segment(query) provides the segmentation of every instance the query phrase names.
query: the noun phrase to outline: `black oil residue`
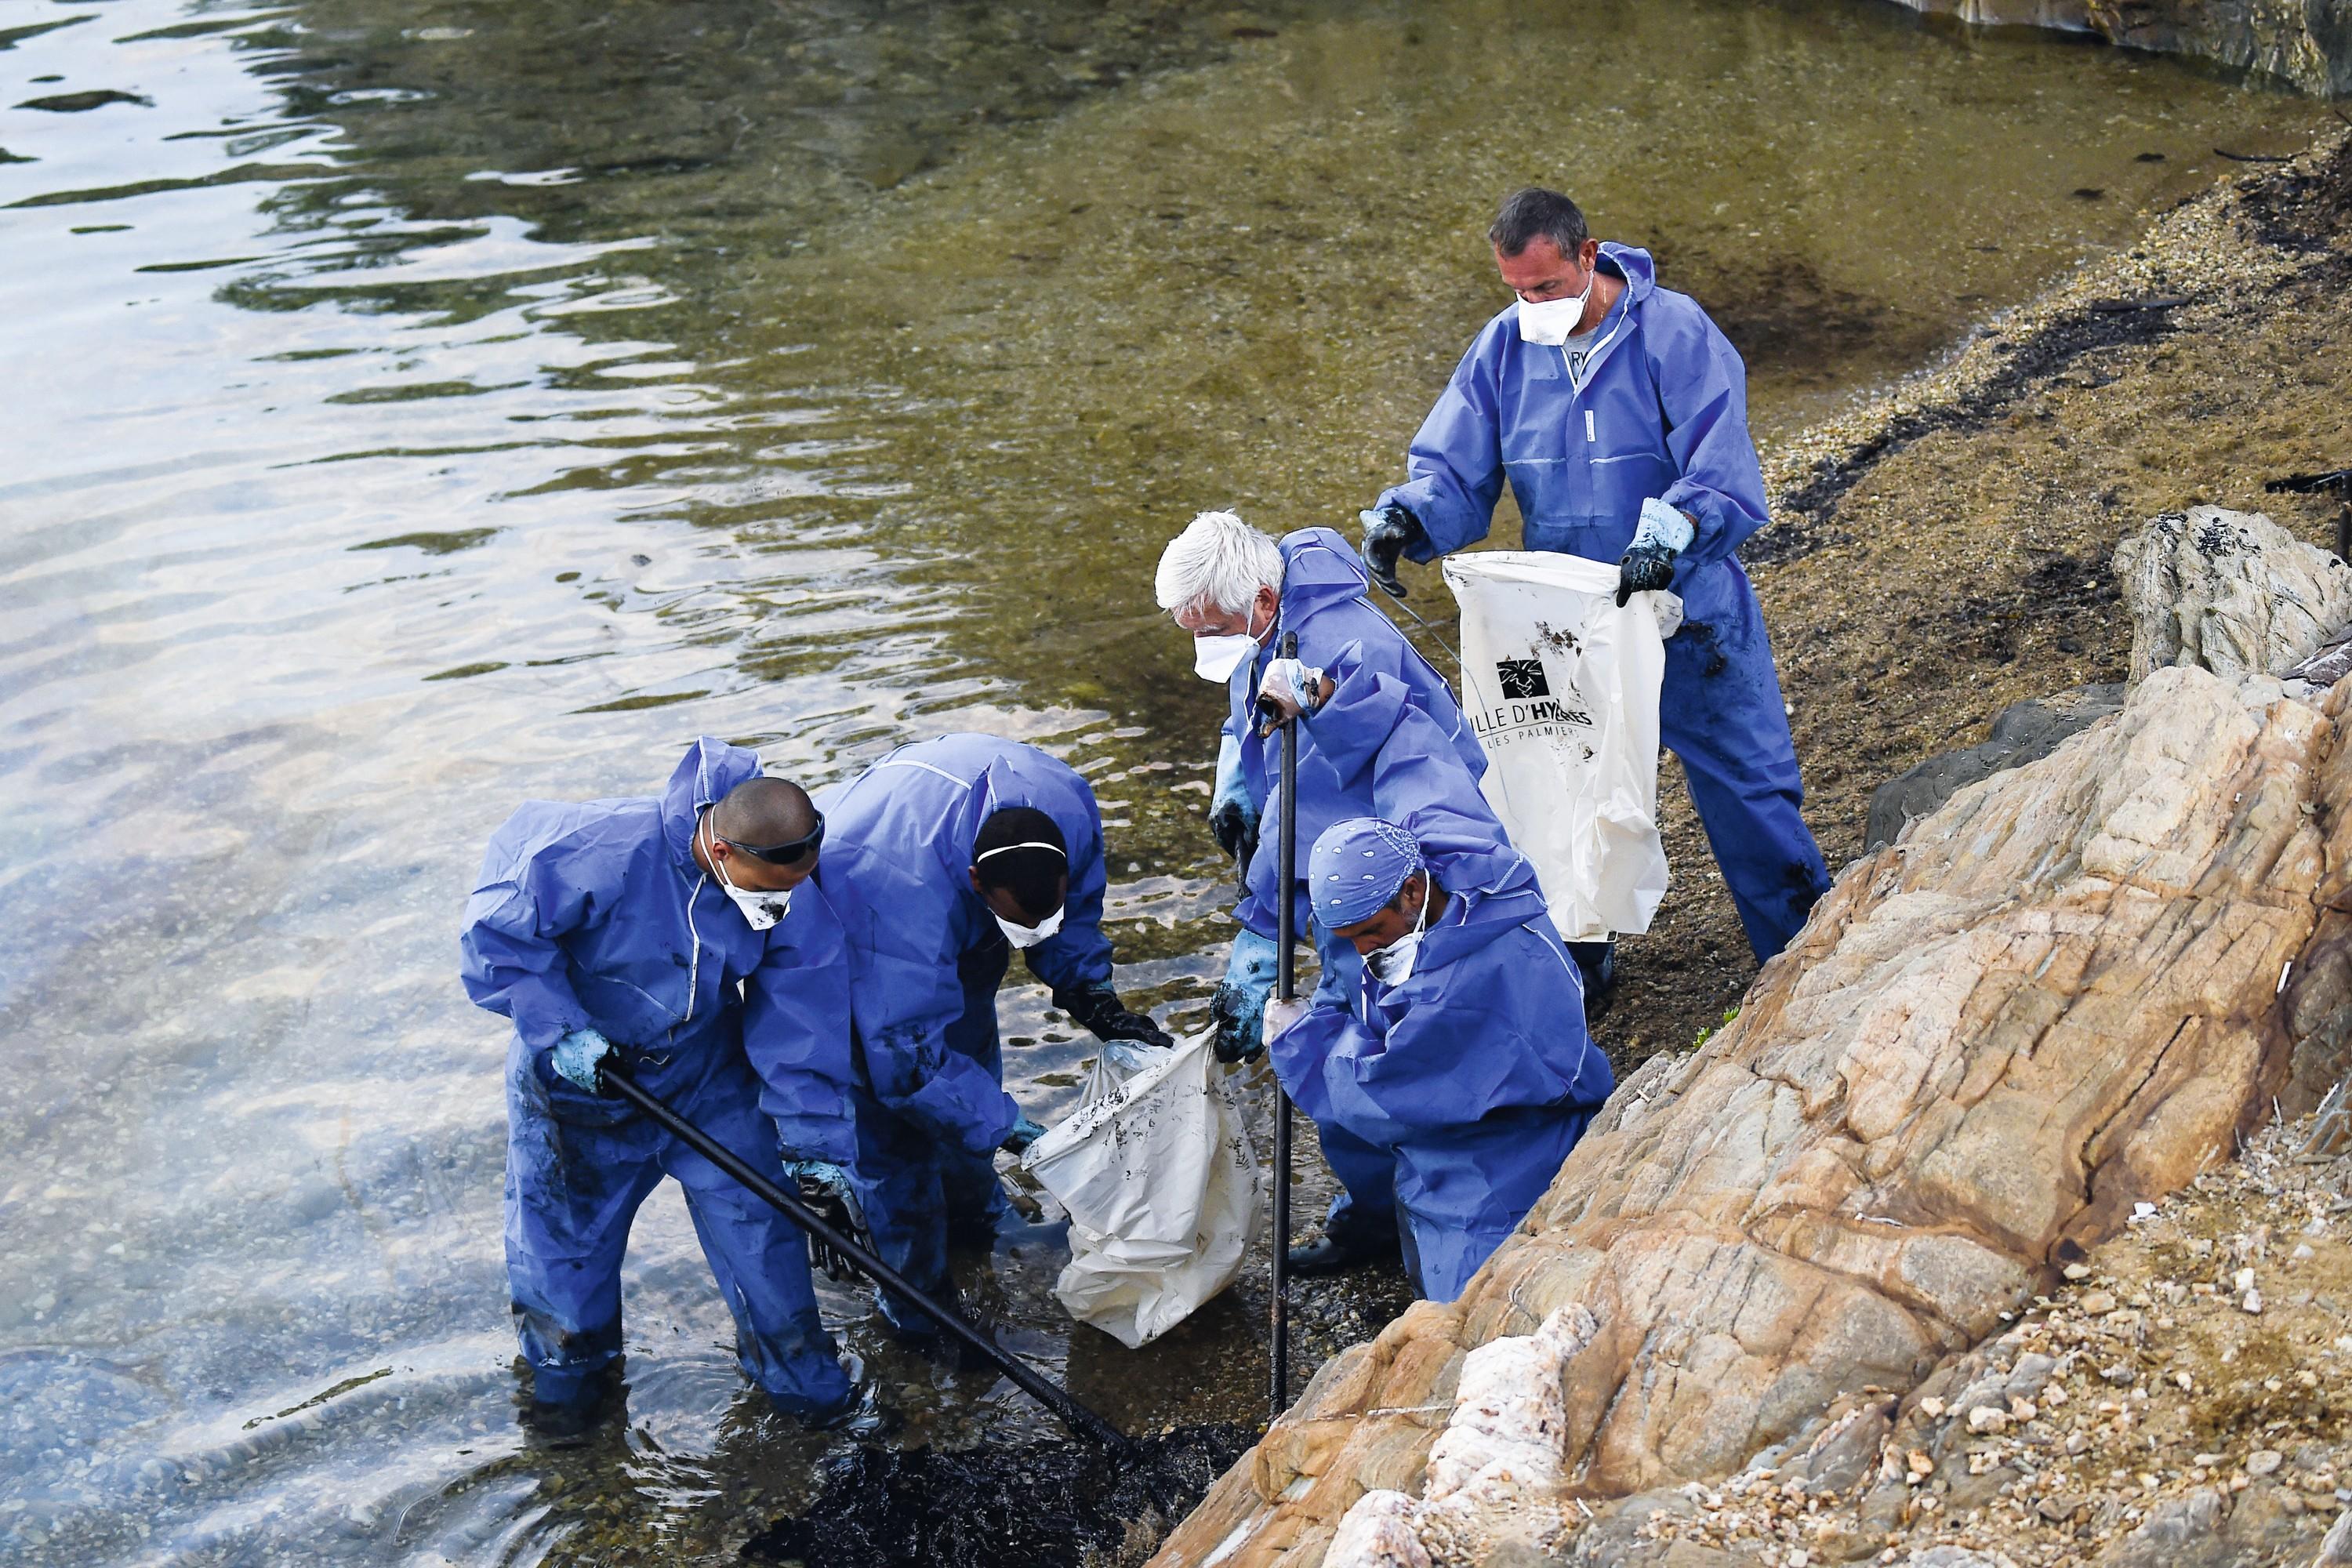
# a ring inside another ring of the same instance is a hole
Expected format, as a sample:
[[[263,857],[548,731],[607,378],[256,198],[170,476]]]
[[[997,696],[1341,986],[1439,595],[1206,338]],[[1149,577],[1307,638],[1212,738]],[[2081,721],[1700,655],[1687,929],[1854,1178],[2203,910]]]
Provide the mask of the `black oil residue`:
[[[966,1451],[859,1449],[827,1468],[819,1497],[805,1513],[779,1521],[744,1545],[745,1561],[840,1568],[896,1568],[914,1563],[931,1568],[1072,1568],[1130,1542],[1152,1542],[1196,1504],[1210,1484],[1246,1451],[1257,1434],[1236,1425],[1184,1426],[1135,1441],[1135,1462],[1122,1466],[1094,1446],[1070,1442],[981,1447]]]

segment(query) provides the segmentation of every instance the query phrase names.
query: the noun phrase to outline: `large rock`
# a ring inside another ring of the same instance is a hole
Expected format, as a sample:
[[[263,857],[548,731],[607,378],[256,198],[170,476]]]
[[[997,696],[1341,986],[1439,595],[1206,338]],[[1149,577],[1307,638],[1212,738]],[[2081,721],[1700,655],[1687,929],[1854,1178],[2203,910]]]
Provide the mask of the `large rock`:
[[[2113,563],[2135,621],[2130,678],[2137,682],[2161,667],[2195,665],[2233,679],[2250,674],[2285,674],[2352,619],[2352,568],[2333,554],[2299,541],[2265,516],[2204,506],[2161,515],[2116,547]]]
[[[1894,843],[1909,822],[1929,816],[1963,786],[2046,756],[2065,740],[2122,708],[2124,683],[2103,683],[2076,688],[2049,698],[2027,700],[2011,705],[1996,717],[1985,742],[1928,758],[1877,788],[1872,795],[1865,828],[1865,852]]]
[[[2042,26],[2098,35],[2124,47],[2189,56],[2279,77],[2308,91],[2327,95],[2352,94],[2352,0],[1896,0],[1913,10],[1952,15],[1973,23]]]
[[[1156,1563],[1315,1568],[1349,1509],[1374,1487],[1419,1498],[1468,1350],[1581,1306],[1597,1326],[1560,1374],[1560,1469],[1570,1499],[1604,1500],[1721,1477],[1791,1437],[1840,1394],[1908,1389],[1950,1352],[1970,1345],[2131,1212],[2222,1158],[2285,1084],[2296,1048],[2281,985],[2321,927],[2352,907],[2352,752],[2340,744],[2352,681],[2315,701],[2291,699],[2268,677],[2236,683],[2192,667],[2151,673],[2120,712],[2038,762],[1967,787],[1895,847],[1848,867],[1792,947],[1764,969],[1736,1021],[1688,1058],[1629,1077],[1526,1223],[1452,1306],[1416,1305],[1371,1343],[1343,1352],[1164,1545]]]

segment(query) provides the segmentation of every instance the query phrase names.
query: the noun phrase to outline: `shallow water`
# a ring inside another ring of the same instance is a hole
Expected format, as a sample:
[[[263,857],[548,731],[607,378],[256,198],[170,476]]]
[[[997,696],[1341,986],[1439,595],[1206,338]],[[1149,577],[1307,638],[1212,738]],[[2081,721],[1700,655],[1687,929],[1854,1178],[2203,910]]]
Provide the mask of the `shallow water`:
[[[1035,739],[1088,772],[1112,829],[1114,933],[1130,994],[1187,1021],[1221,957],[1222,869],[1200,824],[1217,702],[1149,601],[1159,544],[1198,507],[1232,502],[1269,527],[1341,521],[1373,496],[1469,332],[1504,300],[1476,236],[1497,193],[1530,177],[1573,188],[1605,235],[1656,246],[1665,281],[1699,294],[1750,358],[1759,430],[1783,433],[1927,355],[2222,167],[2210,153],[2298,146],[2313,107],[2180,67],[2019,34],[1968,34],[1863,4],[1334,6],[1218,10],[1139,0],[957,5],[418,0],[19,0],[0,14],[0,1546],[26,1563],[715,1559],[803,1489],[819,1449],[743,1393],[682,1206],[664,1193],[640,1219],[628,1277],[629,1420],[570,1450],[536,1447],[516,1427],[499,1236],[501,1031],[456,985],[454,925],[482,840],[517,799],[650,791],[697,732],[744,740],[810,784],[843,777],[897,742],[961,726]],[[1253,1411],[1263,1372],[1249,1304],[1227,1300],[1140,1355],[1058,1318],[1045,1230],[972,1263],[971,1284],[1011,1340],[1130,1426]],[[1009,1387],[907,1360],[837,1289],[827,1306],[923,1438],[1047,1430]],[[1013,1088],[1041,1119],[1070,1105],[1086,1050],[1026,987],[1007,994]]]

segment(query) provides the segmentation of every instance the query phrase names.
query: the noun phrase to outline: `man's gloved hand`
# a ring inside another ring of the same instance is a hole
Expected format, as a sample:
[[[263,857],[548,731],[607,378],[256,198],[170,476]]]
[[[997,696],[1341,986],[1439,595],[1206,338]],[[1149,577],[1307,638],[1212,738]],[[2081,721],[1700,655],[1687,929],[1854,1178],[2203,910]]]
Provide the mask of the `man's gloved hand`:
[[[1276,997],[1267,1003],[1264,1016],[1264,1035],[1268,1041],[1279,1037],[1305,1016],[1311,1005],[1311,997],[1299,996],[1286,1000]]]
[[[1639,522],[1632,542],[1620,562],[1621,578],[1614,600],[1622,608],[1633,593],[1664,590],[1671,584],[1675,559],[1689,545],[1696,531],[1691,519],[1664,501],[1654,498],[1643,501]]]
[[[612,1042],[593,1027],[572,1031],[559,1039],[552,1051],[552,1065],[559,1075],[580,1089],[595,1093],[602,1093],[597,1065],[613,1051]]]
[[[1171,1047],[1176,1042],[1148,1016],[1127,1010],[1114,990],[1106,986],[1055,994],[1054,1003],[1101,1041],[1138,1041],[1160,1047]]]
[[[1276,979],[1277,955],[1275,942],[1244,928],[1234,939],[1226,973],[1217,987],[1211,1003],[1214,1054],[1221,1062],[1233,1063],[1252,1060],[1264,1047],[1263,1021],[1266,1001]]]
[[[1302,714],[1311,716],[1327,698],[1328,680],[1323,669],[1309,666],[1294,658],[1278,658],[1271,661],[1261,682],[1256,709],[1264,728],[1269,729]]]
[[[796,1157],[787,1149],[784,1163],[785,1178],[795,1184],[803,1203],[834,1228],[862,1243],[868,1239],[862,1211],[846,1172],[841,1166],[825,1161]],[[812,1234],[807,1240],[812,1265],[835,1281],[859,1278],[859,1272],[848,1258]]]
[[[1403,507],[1391,505],[1358,513],[1366,529],[1360,550],[1361,560],[1373,582],[1387,592],[1402,599],[1407,593],[1397,574],[1397,564],[1408,548],[1427,543],[1426,534],[1418,520]]]
[[[1218,763],[1208,823],[1221,848],[1245,869],[1255,850],[1260,812],[1249,796],[1242,772],[1240,742],[1228,732],[1221,736]]]
[[[1017,1116],[1013,1126],[1000,1144],[1001,1150],[1017,1155],[1023,1153],[1045,1135],[1046,1129],[1024,1115]]]

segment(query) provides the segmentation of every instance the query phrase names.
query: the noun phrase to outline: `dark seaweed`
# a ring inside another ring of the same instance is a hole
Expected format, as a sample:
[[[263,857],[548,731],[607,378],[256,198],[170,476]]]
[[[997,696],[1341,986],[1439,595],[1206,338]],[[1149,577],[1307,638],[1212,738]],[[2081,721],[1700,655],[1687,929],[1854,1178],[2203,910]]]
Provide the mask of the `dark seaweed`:
[[[810,1568],[895,1568],[913,1563],[930,1568],[1066,1568],[1121,1557],[1129,1544],[1147,1545],[1188,1513],[1213,1480],[1246,1451],[1258,1434],[1237,1425],[1181,1426],[1134,1440],[1136,1462],[1122,1466],[1096,1447],[1068,1441],[982,1447],[965,1451],[859,1449],[825,1467],[819,1497],[804,1513],[778,1521],[744,1545],[742,1556],[753,1563],[803,1563]]]

